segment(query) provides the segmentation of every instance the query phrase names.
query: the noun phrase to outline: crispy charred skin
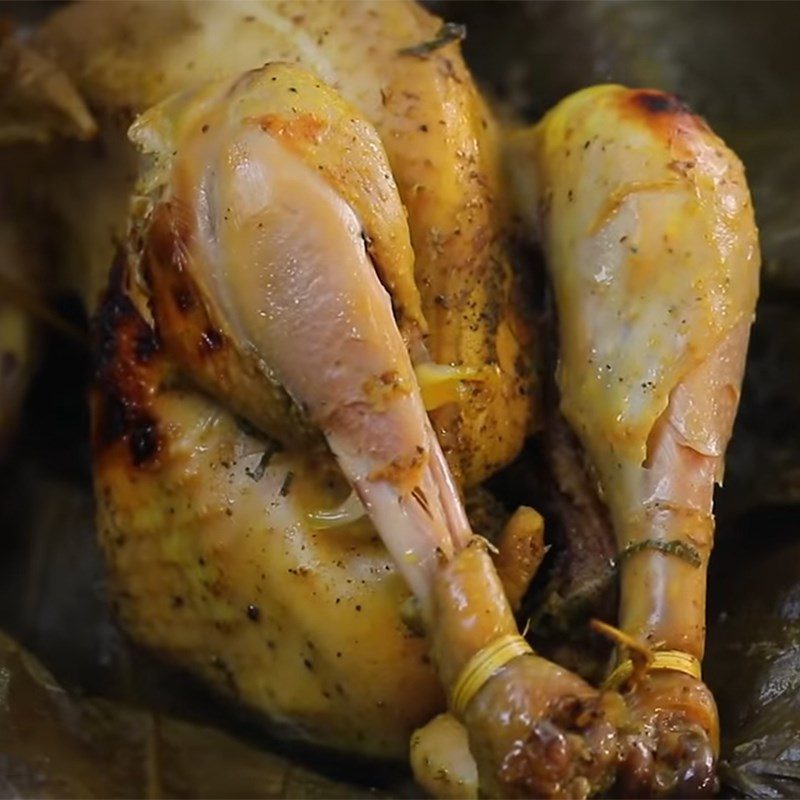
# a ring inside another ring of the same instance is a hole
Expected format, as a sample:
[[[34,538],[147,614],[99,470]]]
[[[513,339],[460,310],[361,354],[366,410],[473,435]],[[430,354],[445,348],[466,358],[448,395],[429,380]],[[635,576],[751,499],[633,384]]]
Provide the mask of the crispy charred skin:
[[[92,412],[92,444],[95,457],[103,457],[112,451],[120,458],[124,452],[135,467],[157,466],[162,443],[162,435],[153,407],[153,400],[166,373],[166,365],[161,344],[153,328],[148,325],[134,305],[124,287],[125,275],[124,253],[120,253],[110,273],[108,288],[93,323],[93,348],[95,355],[95,375],[91,398]]]
[[[741,163],[698,117],[677,99],[657,91],[608,86],[581,91],[554,108],[534,130],[512,137],[512,155],[527,163],[530,182],[518,184],[521,207],[542,241],[558,309],[560,359],[557,375],[562,413],[584,446],[596,473],[615,528],[621,575],[620,626],[624,632],[651,649],[674,649],[702,658],[705,633],[705,577],[713,539],[712,497],[714,481],[721,478],[725,451],[737,407],[749,331],[757,293],[759,258],[752,208]],[[661,671],[630,682],[628,700],[639,727],[627,738],[618,790],[635,795],[708,795],[715,791],[714,761],[718,742],[718,723],[713,699],[703,683],[678,671]]]

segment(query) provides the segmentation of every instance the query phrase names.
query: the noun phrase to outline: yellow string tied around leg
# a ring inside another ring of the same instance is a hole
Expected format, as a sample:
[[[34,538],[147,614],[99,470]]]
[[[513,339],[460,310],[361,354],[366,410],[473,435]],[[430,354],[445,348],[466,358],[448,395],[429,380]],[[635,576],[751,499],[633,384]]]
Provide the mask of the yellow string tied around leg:
[[[658,650],[652,652],[652,657],[645,667],[646,672],[661,670],[670,670],[680,672],[699,680],[702,676],[701,663],[694,655],[678,650]],[[633,661],[629,658],[621,662],[606,679],[602,689],[615,690],[621,687],[630,679],[634,672],[634,666]]]
[[[490,678],[496,674],[500,669],[519,656],[533,654],[533,650],[526,640],[518,634],[508,634],[495,639],[472,656],[461,671],[454,685],[450,698],[450,708],[457,717],[462,718],[474,697]]]
[[[701,661],[692,654],[679,650],[655,649],[613,626],[598,620],[593,620],[589,623],[592,629],[616,642],[619,648],[630,653],[635,657],[628,657],[621,661],[604,681],[602,688],[606,690],[615,690],[626,684],[635,674],[640,678],[650,671],[667,670],[680,672],[698,680],[702,679]]]

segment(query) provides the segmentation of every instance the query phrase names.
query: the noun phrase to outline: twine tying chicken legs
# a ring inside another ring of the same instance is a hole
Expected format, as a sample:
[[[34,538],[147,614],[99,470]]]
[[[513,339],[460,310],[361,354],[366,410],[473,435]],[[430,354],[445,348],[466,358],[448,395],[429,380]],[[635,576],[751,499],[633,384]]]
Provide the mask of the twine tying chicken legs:
[[[637,673],[642,676],[651,671],[667,670],[681,672],[700,681],[702,676],[701,664],[698,658],[691,654],[680,650],[654,649],[614,627],[599,620],[592,620],[591,627],[597,632],[613,640],[619,648],[636,654],[636,658],[627,657],[620,661],[603,682],[602,689],[607,690],[616,690],[622,687]]]
[[[645,666],[645,671],[669,670],[683,673],[701,681],[702,674],[700,661],[694,655],[678,650],[652,651],[652,658]],[[605,680],[602,687],[605,690],[616,690],[623,686],[631,677],[636,669],[631,658],[627,658],[620,663],[616,667]]]
[[[457,717],[462,718],[471,702],[479,691],[495,673],[511,661],[522,655],[533,655],[534,651],[525,639],[518,634],[509,634],[496,638],[472,656],[461,671],[454,685],[450,699],[451,710]]]

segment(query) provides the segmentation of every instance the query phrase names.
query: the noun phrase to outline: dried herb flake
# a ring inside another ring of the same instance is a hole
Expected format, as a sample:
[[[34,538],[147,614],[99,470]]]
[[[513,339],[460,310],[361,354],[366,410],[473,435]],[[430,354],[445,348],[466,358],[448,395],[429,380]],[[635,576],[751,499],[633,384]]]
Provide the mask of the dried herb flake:
[[[615,559],[615,565],[619,566],[623,560],[639,552],[650,549],[678,557],[698,569],[702,563],[702,558],[696,548],[681,540],[662,540],[648,539],[632,544],[621,551]]]
[[[288,471],[282,485],[280,491],[280,495],[285,498],[289,493],[292,483],[294,479],[295,475],[293,471]]]
[[[408,56],[423,57],[441,48],[454,41],[462,41],[466,38],[467,32],[466,26],[459,23],[445,22],[441,27],[433,39],[421,43],[407,48],[399,49],[398,54],[402,56]]]
[[[270,461],[275,454],[281,450],[280,445],[276,442],[270,441],[267,445],[255,469],[245,468],[245,473],[248,477],[257,482],[262,479],[268,466]]]

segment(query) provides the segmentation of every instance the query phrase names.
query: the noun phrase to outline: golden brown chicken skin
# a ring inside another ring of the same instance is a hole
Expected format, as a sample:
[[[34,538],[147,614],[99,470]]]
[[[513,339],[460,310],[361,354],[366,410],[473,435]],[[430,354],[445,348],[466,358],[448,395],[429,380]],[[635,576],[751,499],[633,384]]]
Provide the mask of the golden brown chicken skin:
[[[504,217],[484,193],[497,190],[499,176],[492,118],[483,107],[454,43],[423,57],[403,52],[435,38],[441,22],[409,2],[372,4],[236,3],[141,3],[75,4],[52,16],[36,35],[32,54],[44,60],[67,90],[48,118],[47,139],[52,141],[46,179],[32,187],[63,223],[63,270],[93,309],[103,290],[115,248],[128,237],[129,204],[139,173],[139,160],[126,132],[134,117],[168,96],[212,78],[241,73],[269,61],[303,62],[322,84],[331,83],[360,110],[345,120],[346,102],[337,92],[325,95],[331,104],[288,114],[300,85],[288,87],[253,124],[260,134],[294,154],[310,159],[358,216],[369,259],[391,297],[392,312],[417,367],[428,367],[427,402],[451,420],[448,458],[473,483],[517,453],[532,413],[525,358],[517,344],[510,274],[503,252]],[[201,302],[201,287],[184,275],[159,268],[170,263],[173,234],[181,241],[181,209],[159,209],[148,250],[136,281],[146,280],[160,299],[156,320],[143,299],[140,314],[162,348],[170,349],[166,381],[186,391],[186,374],[202,388],[226,395],[226,406],[286,448],[324,452],[321,433],[278,381],[267,379],[251,349],[239,346],[218,311]],[[201,497],[216,484],[221,462],[213,459],[196,470],[168,457],[174,425],[157,425],[159,414],[140,416],[126,394],[110,398],[109,418],[135,419],[135,430],[125,434],[130,458],[143,464],[153,447],[164,460],[158,479],[149,484],[118,468],[101,486],[101,522],[106,543],[148,541],[163,523],[164,497],[156,490],[182,483],[181,467],[196,475],[195,489]],[[194,669],[216,656],[207,647],[171,649],[169,621],[155,626],[154,602],[170,609],[171,577],[161,579],[162,594],[130,592],[127,583],[154,552],[145,548],[145,555],[119,563],[111,554],[122,613],[134,634]],[[383,735],[337,736],[343,724],[327,725],[340,711],[320,712],[320,720],[302,736],[374,753],[403,752],[409,731],[427,719],[441,692],[425,663],[410,682],[429,687],[418,692],[399,725],[389,724]],[[300,538],[318,535],[307,514],[340,522],[363,516],[364,509],[339,476],[332,499],[326,495],[295,513]],[[264,691],[243,692],[242,701],[270,717],[294,719],[293,700],[267,698]],[[231,659],[230,670],[205,669],[204,676],[227,692],[243,670],[261,671],[260,655],[250,664]],[[336,566],[327,584],[348,587],[360,569],[338,551],[325,561]],[[119,372],[122,383],[151,398],[161,395],[157,382],[136,379]],[[206,515],[203,502],[194,507],[199,529],[215,530],[228,516]],[[268,530],[255,500],[236,524]],[[387,670],[368,679],[380,694],[395,677]],[[401,600],[390,590],[386,597],[395,625]],[[239,576],[244,593],[255,593],[253,572]],[[120,505],[142,513],[117,514],[115,489],[121,493]],[[300,466],[290,472],[295,489],[304,485]],[[346,540],[347,525],[334,528],[333,541]],[[449,283],[446,290],[432,283],[439,270]],[[201,555],[211,570],[216,569],[216,553]],[[23,147],[11,157],[22,164],[30,152]],[[98,477],[106,475],[108,463],[98,455]],[[422,308],[437,308],[437,320],[428,321]],[[95,135],[91,145],[69,140]],[[458,324],[463,314],[472,314],[470,326]],[[378,696],[375,708],[396,703]],[[458,222],[455,236],[443,222]],[[251,470],[256,475],[266,444]],[[219,41],[236,41],[236,47],[219,47]],[[412,252],[405,213],[417,252]],[[391,572],[383,562],[375,575]],[[330,146],[319,154],[320,137]],[[487,279],[473,282],[475,269]],[[403,627],[403,640],[416,637]]]

